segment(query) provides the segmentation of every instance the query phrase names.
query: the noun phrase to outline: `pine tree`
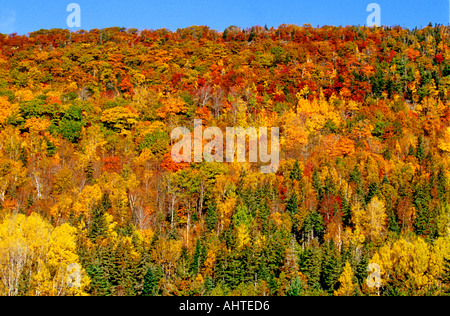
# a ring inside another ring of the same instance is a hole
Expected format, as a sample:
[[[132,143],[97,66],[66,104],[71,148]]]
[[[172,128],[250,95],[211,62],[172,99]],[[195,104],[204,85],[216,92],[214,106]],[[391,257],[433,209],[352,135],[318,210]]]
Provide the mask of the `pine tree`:
[[[303,281],[301,280],[299,276],[296,276],[291,282],[286,292],[286,295],[289,296],[301,296],[304,294],[305,290],[304,291],[305,286]]]
[[[447,295],[450,294],[450,257],[446,256],[445,258],[444,256],[443,270],[440,280],[443,284],[443,292],[447,294]]]
[[[323,193],[323,187],[322,182],[320,176],[320,174],[315,168],[312,175],[312,183],[317,195],[318,200],[320,200]]]
[[[91,280],[90,284],[91,294],[95,296],[106,296],[110,294],[109,289],[110,285],[107,278],[105,274],[104,267],[98,264],[89,264],[86,270]]]
[[[414,195],[414,205],[417,211],[415,220],[414,225],[416,233],[420,235],[427,236],[432,233],[431,220],[431,213],[429,207],[429,203],[430,199],[429,192],[430,192],[428,183],[421,182],[423,183],[419,183],[415,186]]]
[[[108,229],[105,214],[104,208],[99,204],[96,204],[92,212],[92,221],[89,232],[89,238],[94,241],[95,241],[100,237],[106,237]]]
[[[300,271],[305,275],[307,279],[308,287],[313,290],[321,290],[320,277],[321,273],[322,253],[318,243],[312,243],[312,245],[308,247],[300,253]]]
[[[304,224],[302,231],[303,231],[309,241],[317,237],[320,242],[323,238],[323,236],[325,229],[322,216],[318,211],[312,211],[306,218]]]
[[[293,193],[290,197],[287,202],[286,208],[286,212],[290,215],[291,218],[294,218],[294,215],[297,214],[298,208],[298,197],[296,193]]]
[[[200,239],[198,239],[196,243],[195,251],[193,256],[191,265],[190,270],[192,275],[194,275],[194,276],[198,274],[200,269],[203,253],[205,251],[204,247],[201,243]]]
[[[369,185],[369,189],[365,200],[366,202],[366,204],[370,202],[374,196],[375,196],[379,195],[380,191],[378,184],[375,182],[371,182]]]
[[[344,226],[349,226],[351,223],[351,206],[348,200],[344,197],[340,198],[342,199],[341,209],[342,215],[342,219]]]
[[[131,253],[132,251],[130,244],[126,242],[123,238],[120,238],[112,253],[110,273],[110,279],[113,291],[112,294],[116,296],[118,295],[133,296],[137,294],[136,291],[137,286],[140,281],[139,278],[140,272],[138,268],[138,263]]]
[[[340,254],[337,248],[336,248],[333,240],[329,241],[331,242],[327,242],[322,245],[323,252],[322,261],[320,281],[323,289],[330,293],[334,292],[340,274],[342,270],[341,269]]]
[[[418,139],[417,144],[415,155],[416,158],[418,159],[419,163],[423,163],[422,162],[425,157],[425,151],[423,142],[423,138],[421,135]]]
[[[143,296],[153,296],[158,293],[157,292],[157,287],[159,279],[157,275],[156,269],[152,268],[153,267],[148,267],[146,272],[144,276],[143,284],[143,288],[142,292]]]
[[[266,234],[268,231],[268,220],[270,213],[269,205],[268,204],[267,199],[264,199],[260,206],[258,210],[258,218],[260,221],[262,229],[263,234]]]
[[[356,193],[359,198],[361,203],[364,203],[365,201],[365,196],[363,188],[363,178],[361,173],[357,165],[356,164],[354,168],[350,174],[350,182],[351,182],[355,183],[356,187]]]
[[[104,212],[106,212],[112,207],[112,203],[110,198],[109,193],[104,193],[102,196],[101,204],[103,208]]]
[[[217,210],[215,205],[214,203],[210,203],[207,207],[205,220],[208,231],[213,231],[216,229],[216,225],[218,218]]]
[[[437,180],[437,185],[438,197],[442,204],[447,202],[447,190],[446,179],[443,166],[440,166],[438,172],[436,182]]]
[[[411,146],[410,144],[408,151],[408,156],[415,156],[416,154],[415,149],[412,144]]]
[[[290,178],[291,180],[295,180],[300,181],[302,177],[302,171],[300,167],[299,161],[300,160],[296,159],[293,166],[292,170],[290,174]]]
[[[108,296],[112,294],[111,290],[110,274],[112,254],[112,248],[110,244],[108,244],[96,247],[92,253],[90,258],[87,258],[85,265],[87,266],[86,271],[91,279],[90,288],[90,293],[95,296]]]

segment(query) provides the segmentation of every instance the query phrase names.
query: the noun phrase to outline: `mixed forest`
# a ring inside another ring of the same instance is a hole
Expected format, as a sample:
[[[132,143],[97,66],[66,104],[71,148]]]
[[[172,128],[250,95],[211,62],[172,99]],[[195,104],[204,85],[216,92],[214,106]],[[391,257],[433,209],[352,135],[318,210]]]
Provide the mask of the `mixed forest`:
[[[112,28],[72,32],[63,29],[41,30],[26,36],[0,34],[0,295],[137,295],[150,296],[245,295],[249,296],[350,295],[448,295],[450,285],[450,28],[438,25],[412,30],[395,27],[322,27],[282,25],[275,29],[257,26],[245,29],[232,26],[221,32],[200,25],[174,31]],[[280,165],[277,173],[261,174],[258,163],[175,163],[171,157],[171,131],[180,125],[192,128],[194,119],[203,119],[203,126],[280,127]]]

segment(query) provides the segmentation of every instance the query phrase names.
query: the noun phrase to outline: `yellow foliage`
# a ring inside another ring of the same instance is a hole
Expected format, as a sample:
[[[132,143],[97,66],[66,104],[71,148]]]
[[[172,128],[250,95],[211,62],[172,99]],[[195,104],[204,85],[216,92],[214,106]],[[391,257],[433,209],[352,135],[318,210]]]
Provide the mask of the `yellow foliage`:
[[[28,128],[31,133],[42,133],[48,130],[48,128],[51,124],[50,120],[49,119],[45,117],[41,117],[37,118],[36,117],[32,117],[32,118],[27,119],[25,123],[25,128]]]
[[[356,286],[353,282],[354,275],[350,263],[347,261],[345,265],[343,273],[341,275],[338,280],[340,284],[338,290],[334,291],[334,296],[353,296],[355,291]]]
[[[318,131],[322,129],[327,121],[331,121],[333,123],[337,126],[339,126],[342,120],[338,112],[331,104],[324,99],[315,99],[312,101],[306,99],[300,98],[297,105],[297,113],[305,120],[305,124],[306,128],[309,133],[313,133]]]
[[[450,254],[450,243],[448,238],[438,238],[432,246],[420,237],[417,237],[411,240],[407,240],[403,238],[392,244],[384,244],[374,256],[371,261],[379,265],[381,269],[381,285],[385,286],[390,283],[402,280],[402,286],[400,289],[406,294],[424,294],[432,287],[438,285],[443,271],[444,262],[444,258]]]
[[[361,225],[366,237],[372,241],[380,241],[384,237],[386,230],[386,220],[387,216],[384,202],[376,196],[369,202],[366,208],[365,212],[363,214],[362,221]]]
[[[101,117],[101,121],[106,124],[121,132],[129,129],[137,123],[138,114],[134,112],[127,107],[122,107],[118,106],[113,108],[107,109],[103,112]]]
[[[251,240],[250,236],[249,235],[249,231],[248,227],[244,224],[242,224],[237,227],[237,247],[240,248],[241,248],[249,244]]]
[[[81,215],[88,216],[90,211],[92,210],[95,204],[99,202],[102,196],[102,190],[98,184],[95,184],[91,186],[85,186],[85,187],[76,200],[73,207],[74,213],[77,215]]]
[[[166,118],[168,116],[172,116],[172,115],[185,113],[187,111],[186,104],[182,99],[170,97],[163,100],[163,106],[157,111],[157,115],[162,118]]]
[[[54,228],[38,215],[34,213],[28,217],[24,215],[7,216],[0,226],[0,295],[19,295],[19,282],[23,275],[30,275],[27,294],[36,295],[84,295],[90,280],[80,266],[78,256],[76,252],[76,243],[75,239],[76,229],[67,224]],[[78,269],[74,275],[68,266],[78,266]],[[78,283],[69,282],[68,278],[76,276]]]
[[[17,104],[11,104],[6,96],[1,96],[0,99],[0,125],[1,125],[5,124],[7,119],[12,115],[18,112],[19,109]]]
[[[93,125],[87,129],[82,132],[83,133],[81,141],[81,145],[83,154],[80,155],[80,161],[85,169],[86,165],[87,166],[90,161],[98,161],[100,158],[97,153],[98,149],[102,149],[105,144],[107,143],[99,126],[97,125]]]
[[[19,90],[15,92],[16,98],[17,98],[19,102],[24,102],[29,101],[33,99],[33,92],[28,89],[24,89],[26,90]]]
[[[440,149],[446,152],[449,152],[450,154],[450,127],[447,127],[444,132],[444,133],[442,137],[439,141],[439,145],[438,145]]]

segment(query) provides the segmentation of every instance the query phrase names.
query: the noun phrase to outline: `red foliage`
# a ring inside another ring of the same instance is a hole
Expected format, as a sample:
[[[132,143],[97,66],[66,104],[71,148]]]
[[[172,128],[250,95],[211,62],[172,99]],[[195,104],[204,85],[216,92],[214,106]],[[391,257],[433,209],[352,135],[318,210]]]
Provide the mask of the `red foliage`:
[[[114,172],[119,173],[122,171],[123,167],[120,157],[116,156],[112,156],[103,159],[103,166],[102,171],[110,172],[110,173]]]

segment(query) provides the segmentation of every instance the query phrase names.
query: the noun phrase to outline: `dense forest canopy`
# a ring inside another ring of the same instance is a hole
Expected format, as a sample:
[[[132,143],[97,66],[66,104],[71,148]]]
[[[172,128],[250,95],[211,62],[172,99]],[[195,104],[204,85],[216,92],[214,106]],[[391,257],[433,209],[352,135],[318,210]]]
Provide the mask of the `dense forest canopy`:
[[[113,28],[74,32],[58,29],[36,31],[26,36],[0,34],[0,294],[7,295],[444,295],[450,292],[450,47],[450,28],[438,25],[412,30],[395,27],[321,27],[282,25],[276,29],[256,26],[246,29],[231,26],[221,33],[200,25],[174,31]],[[192,128],[194,119],[202,119],[204,126],[280,127],[280,167],[275,174],[262,174],[257,163],[174,163],[171,157],[171,131],[180,125]]]

